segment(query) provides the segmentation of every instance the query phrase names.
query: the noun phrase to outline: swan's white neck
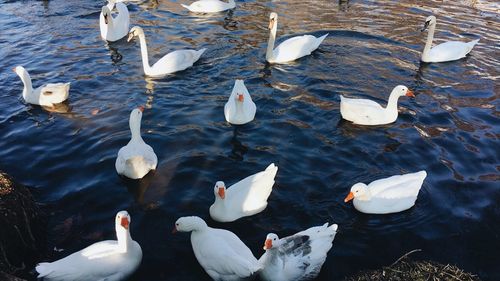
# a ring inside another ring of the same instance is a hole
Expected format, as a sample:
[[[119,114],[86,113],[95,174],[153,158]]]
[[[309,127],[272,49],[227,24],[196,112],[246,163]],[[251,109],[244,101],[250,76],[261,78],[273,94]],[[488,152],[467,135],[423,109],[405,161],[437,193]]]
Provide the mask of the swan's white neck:
[[[429,32],[428,30],[427,40],[423,51],[422,54],[421,60],[424,61],[428,61],[429,52],[432,46],[432,43],[434,35],[436,24],[436,23],[429,25]]]
[[[132,241],[133,241],[130,234],[129,230],[126,229],[119,224],[117,224],[116,227],[116,232],[118,244],[119,251],[123,253],[127,252]]]
[[[398,100],[400,96],[398,91],[393,90],[390,95],[388,101],[386,108],[385,107],[386,111],[395,112],[396,112],[397,115]]]
[[[143,141],[142,139],[140,129],[141,131],[141,119],[139,118],[135,118],[135,116],[131,116],[129,123],[131,134],[131,142],[134,142]]]
[[[139,34],[140,45],[141,49],[141,53],[143,64],[144,71],[146,74],[150,73],[151,67],[149,64],[148,53],[146,39],[144,34]]]
[[[270,32],[266,54],[266,60],[269,61],[272,59],[273,51],[274,49],[275,39],[276,41],[277,25],[278,24],[277,19],[276,19],[273,24],[273,26]]]
[[[23,91],[22,94],[23,98],[26,100],[29,94],[30,95],[33,91],[33,89],[30,75],[29,74],[25,69],[20,76],[21,79],[24,85]]]

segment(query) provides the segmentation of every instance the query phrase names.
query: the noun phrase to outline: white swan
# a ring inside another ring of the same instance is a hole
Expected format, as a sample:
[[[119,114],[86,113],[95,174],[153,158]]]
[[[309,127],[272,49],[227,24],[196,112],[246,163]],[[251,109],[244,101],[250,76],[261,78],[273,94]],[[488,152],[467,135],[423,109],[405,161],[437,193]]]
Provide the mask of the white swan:
[[[100,32],[103,39],[111,42],[116,41],[124,37],[128,34],[130,19],[129,12],[127,7],[124,3],[118,2],[118,3],[114,0],[108,0],[108,4],[102,7],[102,10],[100,14]],[[118,15],[114,17],[111,12],[115,6],[118,12]]]
[[[260,269],[260,265],[248,247],[233,233],[227,230],[208,227],[204,220],[195,216],[189,217],[182,217],[178,219],[172,232],[191,232],[191,242],[194,253],[198,261],[210,277],[214,280],[228,281],[243,280],[250,278]]]
[[[218,0],[200,0],[202,1],[198,1],[191,3],[193,4],[187,5],[181,4],[181,6],[187,9],[192,12],[201,13],[210,13],[221,12],[226,10],[235,8],[235,2],[234,0],[230,0],[226,3]]]
[[[81,281],[100,280],[113,281],[124,280],[134,272],[140,265],[142,258],[142,251],[140,245],[130,237],[129,226],[131,219],[129,215],[126,211],[121,211],[116,214],[115,225],[117,240],[108,240],[95,243],[82,250],[56,261],[49,263],[41,263],[36,266],[36,271],[39,273],[38,278],[42,278],[47,281],[59,281],[76,280]]]
[[[224,108],[224,113],[226,121],[232,124],[239,125],[245,124],[250,122],[254,119],[256,111],[256,105],[252,100],[250,95],[247,89],[244,84],[243,80],[236,80],[231,94]]]
[[[129,124],[131,132],[131,139],[128,144],[119,150],[115,164],[116,169],[118,174],[125,176],[132,179],[138,179],[142,178],[151,170],[155,170],[158,162],[157,157],[152,148],[152,147],[145,143],[141,136],[140,130],[141,126],[142,113],[144,109],[142,106],[133,110],[130,115]]]
[[[220,222],[229,222],[234,221],[242,217],[249,216],[259,213],[267,207],[267,200],[271,193],[278,167],[271,163],[265,170],[249,176],[233,185],[227,190],[223,181],[218,181],[214,188],[215,202],[210,206],[209,211],[211,218]]]
[[[412,91],[405,86],[399,85],[393,89],[389,97],[386,107],[384,108],[379,104],[371,100],[365,99],[354,99],[343,97],[341,94],[340,110],[342,118],[359,125],[379,125],[388,124],[396,121],[398,114],[398,109],[397,105],[399,97],[404,96],[415,97]]]
[[[283,63],[290,62],[305,56],[310,55],[313,51],[317,49],[324,39],[327,37],[328,33],[318,38],[314,36],[310,35],[297,36],[289,39],[281,43],[278,47],[274,48],[276,37],[278,18],[278,14],[273,12],[270,15],[269,27],[270,33],[266,54],[266,60],[270,63]]]
[[[129,34],[128,41],[130,41],[134,36],[138,36],[140,40],[141,53],[142,57],[144,71],[146,75],[156,77],[162,76],[179,71],[185,70],[193,65],[200,57],[204,53],[206,49],[204,48],[198,51],[194,50],[180,50],[174,51],[166,55],[159,60],[152,66],[149,65],[148,53],[147,48],[145,36],[142,28],[137,26],[136,26],[131,29]]]
[[[52,107],[56,104],[64,102],[68,98],[70,86],[70,83],[65,83],[45,84],[33,90],[31,78],[29,74],[25,68],[21,66],[18,66],[12,69],[21,79],[24,85],[22,96],[25,102],[28,103],[43,106]]]
[[[385,214],[398,212],[406,210],[410,208],[414,205],[423,182],[427,175],[426,171],[392,176],[388,178],[376,180],[367,185],[363,183],[356,183],[351,189],[344,201],[347,202],[354,199],[353,203],[355,208],[360,212],[372,214]]]
[[[313,279],[318,275],[331,247],[338,228],[337,223],[330,226],[326,222],[324,225],[313,227],[288,237],[279,239],[277,235],[273,233],[267,235],[264,246],[265,253],[258,259],[263,269],[258,273],[263,281],[288,281],[309,280]]]
[[[432,47],[432,43],[434,35],[436,24],[436,16],[429,16],[426,20],[425,24],[422,30],[422,32],[429,27],[429,30],[426,43],[422,54],[421,59],[424,62],[443,62],[457,60],[462,58],[466,56],[473,48],[479,41],[479,39],[469,42],[449,41]]]

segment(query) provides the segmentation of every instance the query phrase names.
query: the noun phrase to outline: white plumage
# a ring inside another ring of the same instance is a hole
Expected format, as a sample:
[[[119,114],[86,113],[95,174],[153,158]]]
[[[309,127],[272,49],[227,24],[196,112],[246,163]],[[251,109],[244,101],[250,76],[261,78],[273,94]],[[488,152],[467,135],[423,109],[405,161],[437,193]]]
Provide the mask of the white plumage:
[[[145,143],[141,136],[140,131],[143,107],[140,107],[133,110],[130,115],[129,124],[131,132],[131,139],[128,144],[119,150],[115,164],[115,166],[117,173],[132,179],[139,179],[145,176],[150,171],[156,169],[157,163],[158,162],[157,157],[152,147]]]
[[[452,61],[460,59],[466,56],[473,48],[479,41],[479,39],[468,42],[450,41],[432,47],[432,41],[433,41],[436,24],[436,18],[433,16],[429,16],[426,20],[424,27],[422,30],[423,31],[429,27],[428,37],[422,54],[421,59],[424,62],[441,62]]]
[[[251,97],[247,89],[244,84],[244,80],[236,80],[231,94],[227,102],[224,107],[224,113],[226,121],[232,124],[239,125],[245,124],[250,122],[254,119],[256,112],[256,106]]]
[[[390,94],[389,99],[385,108],[373,101],[366,99],[353,99],[340,96],[340,111],[342,118],[359,125],[379,125],[388,124],[396,121],[398,114],[397,104],[399,97],[404,96],[415,97],[413,93],[405,86],[399,85],[394,88]]]
[[[245,280],[253,277],[256,272],[260,269],[259,263],[250,250],[235,234],[227,230],[208,227],[204,220],[195,216],[189,217],[182,217],[177,220],[173,232],[191,232],[191,242],[194,253],[199,263],[213,280],[224,281],[228,281]]]
[[[266,60],[270,63],[287,63],[311,54],[315,50],[316,50],[328,34],[326,34],[318,38],[314,36],[310,35],[297,36],[289,39],[281,43],[278,47],[274,48],[276,37],[278,19],[278,15],[275,13],[271,13],[269,25],[270,33],[266,55]]]
[[[392,176],[388,178],[376,180],[367,185],[363,183],[358,183],[353,185],[350,192],[344,201],[347,202],[353,199],[354,207],[359,211],[364,213],[379,214],[395,213],[409,209],[414,205],[424,180],[427,175],[426,171],[418,171],[420,172]]]
[[[191,3],[193,4],[187,5],[181,4],[181,6],[187,9],[192,12],[201,13],[210,13],[221,12],[226,10],[235,8],[235,4],[234,0],[229,0],[227,3],[222,1],[216,0],[200,0],[202,1],[198,1]]]
[[[271,163],[265,170],[245,178],[226,189],[224,182],[218,181],[214,188],[215,201],[210,207],[209,211],[212,219],[222,222],[229,222],[234,221],[242,217],[249,216],[259,213],[267,207],[267,200],[271,193],[278,167]]]
[[[265,252],[259,260],[262,270],[258,273],[263,281],[293,281],[314,279],[318,275],[331,247],[338,228],[337,223],[330,226],[326,223],[321,226],[312,227],[308,229],[287,237],[279,239],[277,235],[272,233],[267,235],[264,247]]]
[[[149,65],[148,51],[145,37],[142,27],[135,26],[130,30],[128,40],[129,42],[135,36],[139,36],[144,73],[149,76],[156,77],[160,77],[172,73],[184,70],[192,66],[201,56],[205,52],[205,48],[198,50],[180,50],[174,51],[166,55],[159,60],[152,66]]]
[[[99,19],[100,25],[100,32],[103,39],[111,42],[116,41],[124,37],[128,34],[130,19],[129,12],[127,7],[124,3],[118,2],[114,0],[108,0],[108,4],[102,7]],[[118,13],[116,16],[113,16],[112,12],[115,7]]]
[[[129,226],[131,220],[129,215],[125,210],[117,213],[115,221],[117,240],[110,240],[98,242],[82,250],[72,254],[62,259],[49,263],[41,263],[36,266],[36,271],[39,273],[38,278],[48,281],[115,281],[124,280],[134,272],[140,265],[142,258],[142,251],[140,245],[130,237]]]

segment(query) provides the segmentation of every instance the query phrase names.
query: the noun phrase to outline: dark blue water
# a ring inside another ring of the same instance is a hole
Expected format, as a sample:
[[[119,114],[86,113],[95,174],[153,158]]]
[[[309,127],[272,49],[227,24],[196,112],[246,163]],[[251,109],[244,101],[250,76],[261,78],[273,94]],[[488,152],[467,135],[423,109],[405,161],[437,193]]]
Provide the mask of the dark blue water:
[[[235,11],[199,17],[184,12],[177,1],[150,1],[129,5],[131,24],[144,27],[153,62],[169,51],[182,48],[209,49],[192,69],[154,81],[143,76],[139,44],[123,40],[109,45],[100,40],[98,18],[102,1],[0,1],[0,168],[30,187],[49,214],[49,245],[44,260],[52,261],[102,239],[114,239],[114,215],[123,208],[130,212],[132,237],[141,244],[145,258],[132,280],[209,280],[192,253],[188,235],[169,233],[178,216],[199,215],[212,226],[226,228],[238,234],[258,258],[263,253],[262,244],[269,231],[285,236],[323,222],[338,223],[340,230],[318,279],[335,280],[360,270],[390,264],[409,250],[422,249],[415,257],[455,264],[488,280],[500,280],[500,225],[500,155],[499,136],[500,20],[494,2],[479,1],[474,5],[436,1],[272,1],[253,0],[238,2]],[[259,214],[227,225],[210,220],[207,209],[213,201],[213,184],[220,179],[229,184],[265,168],[272,161],[280,167],[267,210]],[[414,208],[398,214],[380,216],[360,214],[343,201],[352,184],[424,169],[429,173]],[[383,102],[395,85],[404,84],[416,92],[416,99],[400,98],[400,116],[395,124],[368,128],[355,126],[340,119],[339,94],[367,97]],[[146,105],[142,123],[143,138],[154,148],[159,160],[158,170],[139,182],[124,181],[115,174],[114,162],[118,150],[129,141],[128,117],[132,108]],[[280,13],[278,38],[309,32],[316,35],[331,33],[316,53],[289,65],[266,65],[264,55],[268,36],[267,21],[271,10]],[[482,40],[467,58],[452,63],[422,64],[418,60],[427,35],[419,31],[427,15],[438,15],[436,39]],[[36,87],[42,82],[72,81],[69,102],[55,113],[21,102],[22,82],[10,69],[23,64],[30,72]],[[223,107],[236,79],[243,79],[258,108],[254,122],[236,127],[224,122]]]

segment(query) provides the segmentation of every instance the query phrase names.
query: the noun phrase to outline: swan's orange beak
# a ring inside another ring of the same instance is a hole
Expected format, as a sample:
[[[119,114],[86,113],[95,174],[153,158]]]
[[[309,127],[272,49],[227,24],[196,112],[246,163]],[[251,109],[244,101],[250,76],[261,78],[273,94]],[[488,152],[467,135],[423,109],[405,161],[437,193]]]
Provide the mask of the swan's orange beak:
[[[16,72],[16,68],[15,67],[11,69],[13,70],[11,71]]]
[[[126,229],[129,229],[129,221],[127,217],[122,217],[121,220],[120,224],[122,224],[120,225]]]
[[[415,97],[414,93],[410,90],[408,89],[406,93],[406,96],[415,98]]]
[[[269,23],[269,27],[267,27],[271,30],[273,27],[274,23],[274,19],[271,19]]]
[[[219,187],[218,191],[218,195],[219,195],[221,199],[225,199],[225,191],[224,187]]]
[[[239,94],[238,96],[238,100],[239,102],[243,102],[244,101],[244,97],[243,94]]]
[[[270,239],[266,239],[263,249],[266,250],[272,248],[272,240]]]
[[[172,230],[172,234],[174,234],[178,232],[176,226],[174,226],[174,228]]]
[[[349,202],[350,200],[354,199],[354,194],[351,192],[349,192],[349,193],[345,199],[344,200],[345,203]]]
[[[143,112],[144,110],[144,106],[140,106],[138,107],[139,111]]]

